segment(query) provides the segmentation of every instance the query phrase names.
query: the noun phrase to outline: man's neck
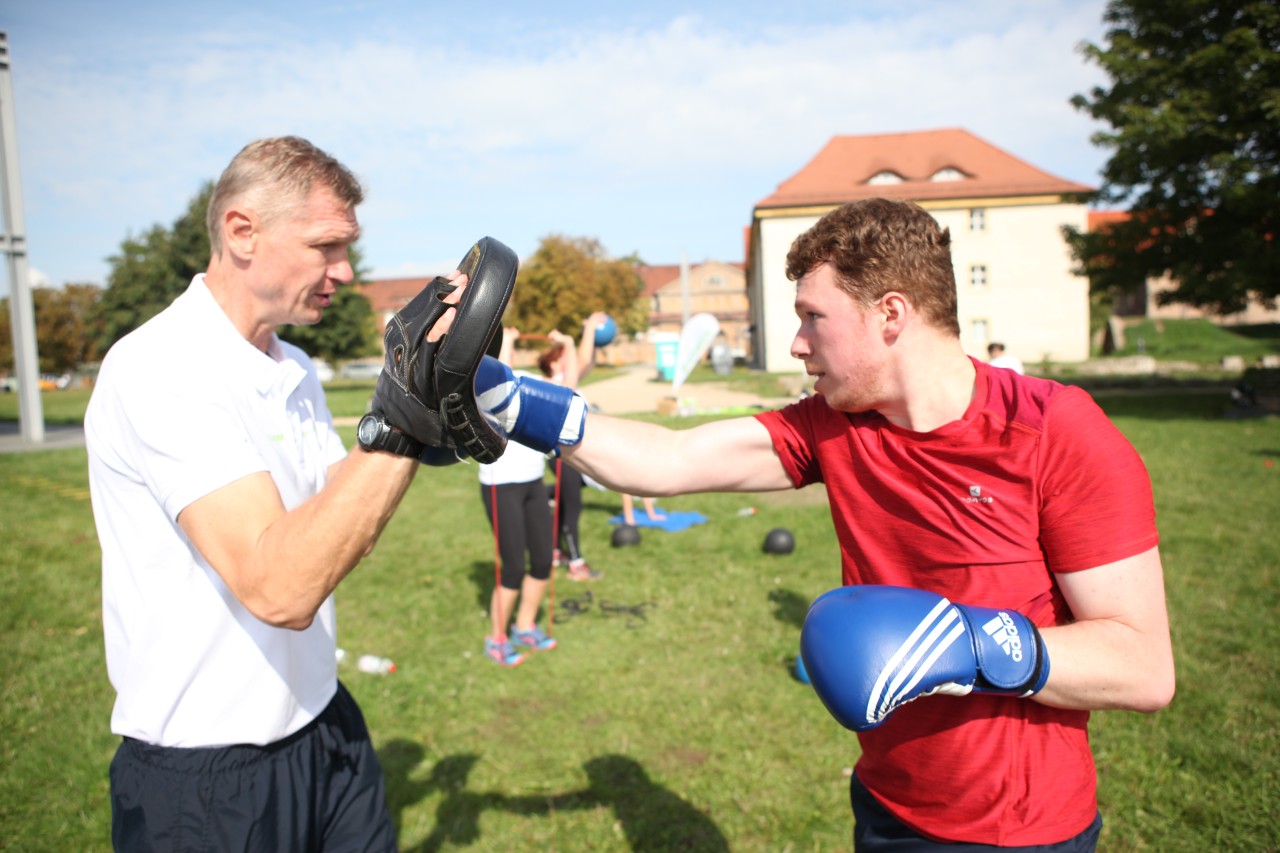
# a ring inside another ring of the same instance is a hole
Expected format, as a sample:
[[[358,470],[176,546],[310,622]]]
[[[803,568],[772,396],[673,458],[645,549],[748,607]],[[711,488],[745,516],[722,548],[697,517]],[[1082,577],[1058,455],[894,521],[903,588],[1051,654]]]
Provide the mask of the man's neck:
[[[976,386],[976,369],[972,361],[961,349],[958,340],[948,337],[940,337],[918,342],[913,353],[901,366],[897,378],[898,395],[896,401],[877,410],[895,426],[917,432],[930,432],[962,418],[972,401]]]
[[[263,323],[252,310],[252,301],[245,298],[249,290],[237,278],[234,270],[229,270],[216,262],[210,264],[205,274],[205,283],[214,299],[241,335],[254,346],[263,352],[267,352],[276,326]]]

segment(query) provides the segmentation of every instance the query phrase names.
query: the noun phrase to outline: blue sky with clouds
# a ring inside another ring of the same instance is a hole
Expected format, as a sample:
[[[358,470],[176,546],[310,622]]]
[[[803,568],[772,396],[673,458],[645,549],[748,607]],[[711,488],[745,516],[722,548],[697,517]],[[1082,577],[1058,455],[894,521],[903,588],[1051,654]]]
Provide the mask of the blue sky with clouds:
[[[255,137],[288,133],[305,136],[349,165],[367,186],[361,246],[374,277],[426,275],[449,269],[477,237],[491,234],[527,257],[547,234],[595,237],[615,256],[637,252],[649,263],[743,259],[743,233],[755,204],[802,167],[832,136],[961,127],[1060,177],[1095,185],[1107,154],[1089,141],[1099,126],[1069,105],[1070,97],[1106,80],[1076,49],[1082,41],[1102,41],[1104,0],[974,0],[965,4],[908,0],[678,3],[610,4],[579,2],[431,2],[427,0],[181,3],[171,1],[2,0],[0,30],[8,33],[30,268],[37,280],[106,282],[108,261],[126,237],[177,219],[204,181],[214,179],[241,146]]]

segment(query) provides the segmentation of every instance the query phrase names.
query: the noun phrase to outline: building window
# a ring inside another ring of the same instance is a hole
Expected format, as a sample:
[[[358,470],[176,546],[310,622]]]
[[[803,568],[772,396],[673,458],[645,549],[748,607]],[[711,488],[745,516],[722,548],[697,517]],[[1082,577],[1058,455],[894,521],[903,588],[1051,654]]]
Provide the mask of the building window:
[[[871,177],[868,181],[868,185],[878,185],[899,184],[903,182],[902,177],[890,170],[882,170]]]
[[[969,231],[985,231],[985,209],[979,208],[969,210]]]
[[[953,167],[946,167],[940,169],[931,176],[930,180],[934,182],[944,182],[957,181],[965,179],[965,174]]]
[[[989,336],[989,325],[987,319],[975,319],[970,322],[970,335],[973,342],[976,346],[984,348],[988,342]]]
[[[970,284],[974,287],[986,287],[988,283],[988,273],[986,265],[982,264],[975,264],[970,266]]]

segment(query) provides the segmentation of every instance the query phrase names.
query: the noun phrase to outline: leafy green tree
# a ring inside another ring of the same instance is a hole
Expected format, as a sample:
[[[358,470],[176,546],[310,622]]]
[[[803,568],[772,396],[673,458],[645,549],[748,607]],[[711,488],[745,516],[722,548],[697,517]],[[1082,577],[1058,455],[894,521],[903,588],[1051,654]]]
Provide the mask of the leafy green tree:
[[[194,276],[206,269],[211,250],[205,218],[213,183],[208,181],[190,202],[185,212],[169,228],[156,224],[140,237],[126,237],[119,254],[110,258],[108,281],[92,318],[98,330],[97,349],[104,353],[113,343],[158,313],[186,289]],[[312,327],[282,326],[281,337],[295,343],[312,355],[335,359],[349,358],[377,352],[377,328],[368,301],[352,287],[342,285],[320,323]],[[359,282],[364,274],[359,247],[351,246],[351,262]]]
[[[1112,151],[1098,195],[1100,201],[1128,206],[1133,216],[1090,234],[1068,231],[1074,257],[1097,291],[1116,293],[1135,288],[1150,277],[1170,273],[1178,288],[1164,298],[1224,313],[1242,310],[1252,297],[1271,305],[1280,290],[1280,37],[1280,6],[1272,0],[1112,0],[1105,11],[1106,47],[1086,43],[1080,50],[1109,74],[1112,84],[1072,98],[1073,106],[1112,126],[1093,135],[1093,142]]]
[[[527,333],[542,334],[554,328],[576,338],[580,336],[585,318],[595,311],[603,311],[613,317],[622,333],[633,333],[645,329],[648,313],[638,299],[644,285],[627,259],[610,259],[599,241],[593,238],[553,235],[544,237],[534,255],[520,267],[514,294],[505,321]]]
[[[101,337],[97,344],[103,353],[116,341],[158,313],[186,289],[194,275],[206,269],[209,253],[209,243],[204,214],[213,188],[212,182],[207,182],[170,229],[156,223],[141,237],[127,237],[122,244],[120,253],[108,258],[110,268],[106,287],[99,302],[97,314]]]

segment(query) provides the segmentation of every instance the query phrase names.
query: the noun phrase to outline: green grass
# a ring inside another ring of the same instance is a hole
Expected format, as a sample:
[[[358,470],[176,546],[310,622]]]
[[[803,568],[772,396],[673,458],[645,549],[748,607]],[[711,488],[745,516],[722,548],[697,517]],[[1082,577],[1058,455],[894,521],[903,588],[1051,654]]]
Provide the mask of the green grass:
[[[848,850],[851,824],[845,772],[857,758],[856,742],[789,673],[805,608],[814,596],[839,583],[838,553],[821,490],[763,495],[699,495],[663,500],[665,508],[701,511],[709,522],[680,533],[645,532],[639,548],[610,549],[608,517],[621,509],[615,495],[588,489],[582,527],[585,552],[607,577],[589,588],[558,579],[554,593],[560,649],[501,672],[479,656],[493,574],[493,543],[481,507],[473,466],[422,470],[375,551],[338,591],[340,644],[353,657],[366,651],[394,658],[400,669],[390,676],[369,676],[345,663],[340,674],[365,711],[388,781],[390,800],[405,850]],[[1091,729],[1106,823],[1101,848],[1110,851],[1275,850],[1280,836],[1280,684],[1279,491],[1280,420],[1224,420],[1222,393],[1105,395],[1100,401],[1141,452],[1155,483],[1179,680],[1172,706],[1153,716],[1117,712],[1095,713]],[[116,742],[108,730],[112,697],[103,662],[98,551],[89,502],[83,449],[0,455],[0,589],[3,593],[0,814],[0,847],[18,850],[97,850],[109,847],[108,765]],[[798,550],[785,558],[761,553],[760,542],[775,525],[794,531]]]
[[[69,389],[67,390],[41,391],[40,396],[44,419],[47,424],[79,424],[83,422],[84,411],[87,406],[91,392],[89,389]],[[0,393],[0,421],[17,421],[19,417],[19,393]]]
[[[1194,362],[1206,365],[1218,364],[1225,356],[1241,356],[1247,364],[1265,355],[1280,354],[1280,324],[1264,324],[1238,327],[1222,326],[1203,319],[1190,320],[1146,320],[1126,326],[1124,347],[1114,354],[1118,356],[1130,356],[1142,353],[1158,359]]]

